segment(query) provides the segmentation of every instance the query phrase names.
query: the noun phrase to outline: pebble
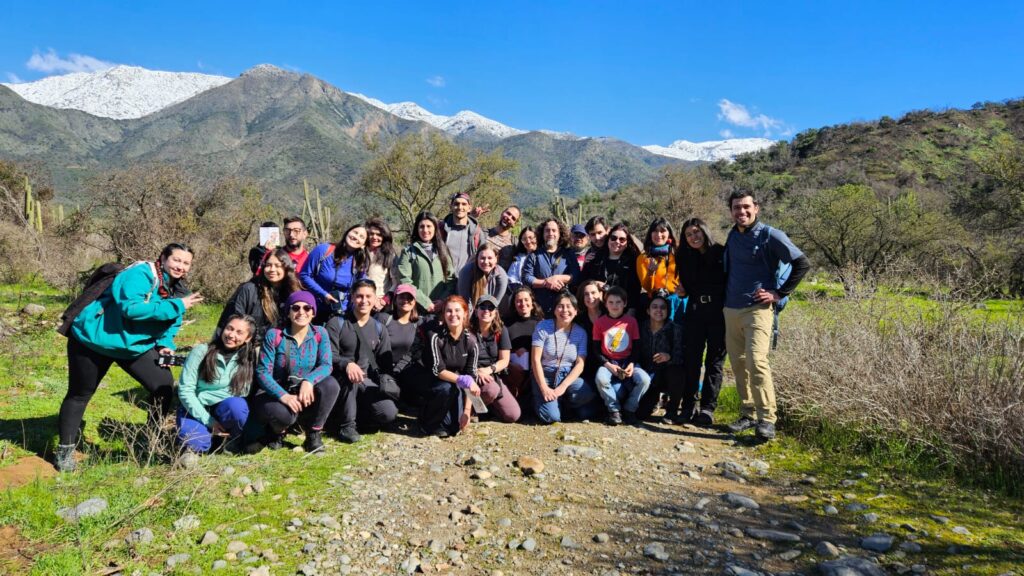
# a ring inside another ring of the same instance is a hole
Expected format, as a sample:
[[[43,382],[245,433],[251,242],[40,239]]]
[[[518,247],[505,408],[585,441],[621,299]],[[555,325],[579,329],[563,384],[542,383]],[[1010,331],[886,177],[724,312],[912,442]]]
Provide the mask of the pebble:
[[[200,460],[199,455],[191,451],[186,451],[180,455],[177,460],[177,464],[182,468],[187,469],[193,469],[198,466]]]
[[[249,571],[247,576],[270,576],[271,574],[269,566],[264,565],[253,569]]]
[[[176,531],[187,531],[197,529],[200,525],[200,521],[198,517],[194,515],[186,515],[173,522],[173,526]]]
[[[200,545],[204,546],[212,544],[219,540],[219,536],[216,532],[212,531],[206,531],[199,543]]]
[[[858,512],[866,510],[869,508],[868,505],[858,502],[853,502],[846,505],[845,509],[850,512]]]
[[[582,457],[588,459],[596,459],[601,457],[602,455],[601,451],[592,447],[585,447],[569,445],[562,445],[555,449],[556,454],[573,457]]]
[[[723,471],[723,473],[728,472],[741,476],[746,476],[747,472],[746,468],[743,465],[731,460],[717,462],[715,466]]]
[[[839,556],[840,552],[836,546],[830,542],[826,541],[820,541],[815,548],[815,553],[820,556],[824,557],[835,558]]]
[[[827,515],[837,515],[839,512],[837,508],[833,505],[829,504],[831,505],[827,505],[823,508],[823,512]]]
[[[172,568],[189,561],[191,559],[191,555],[187,553],[180,553],[171,556],[167,558],[165,562],[167,567]]]
[[[526,538],[520,546],[522,550],[529,552],[533,552],[537,547],[537,543],[535,539],[531,538]]]
[[[226,550],[227,552],[232,553],[238,554],[243,551],[248,549],[248,545],[244,542],[235,540],[228,543]]]
[[[725,567],[724,574],[727,576],[762,576],[761,573],[752,570],[733,564],[729,564]]]
[[[806,485],[813,485],[817,484],[818,479],[814,476],[805,476],[799,480],[800,483]]]
[[[561,540],[560,544],[562,548],[570,549],[574,549],[578,548],[577,542],[572,538],[568,536],[564,536]]]
[[[687,441],[683,442],[675,445],[675,450],[680,452],[684,454],[689,454],[696,453],[696,449],[695,445]]]
[[[498,525],[502,527],[511,527],[512,523],[511,519],[507,518],[503,518],[498,521]]]
[[[33,316],[38,316],[43,314],[46,310],[45,306],[39,304],[33,303],[29,303],[24,306],[21,310],[22,314]]]
[[[133,531],[125,537],[125,541],[128,546],[134,546],[142,544],[150,544],[154,539],[154,535],[151,529],[147,528],[141,528]]]
[[[748,528],[746,534],[752,538],[774,542],[799,542],[801,539],[799,535],[787,532],[765,529]]]
[[[792,561],[802,555],[802,551],[797,549],[792,549],[779,554],[779,558],[786,561]]]
[[[957,525],[950,530],[954,533],[967,536],[971,534],[970,532],[966,527]]]
[[[516,465],[524,475],[528,476],[540,474],[545,470],[545,464],[540,459],[532,456],[522,456],[517,459]]]
[[[765,475],[769,472],[770,466],[768,463],[761,460],[754,460],[750,462],[750,468],[754,470],[757,474],[761,475]]]
[[[869,524],[877,522],[879,518],[878,514],[874,513],[869,513],[862,515],[862,519],[865,523],[869,523]]]
[[[886,572],[879,566],[864,558],[850,556],[834,560],[823,562],[818,564],[817,568],[822,576],[885,576]]]
[[[694,509],[702,512],[711,501],[711,499],[707,497],[703,497],[698,500],[694,506]]]
[[[915,542],[906,541],[899,544],[899,549],[905,552],[910,553],[920,553],[922,550],[922,546]]]
[[[644,556],[663,562],[668,560],[669,556],[663,544],[659,542],[655,542],[648,544],[644,547],[643,552]]]
[[[883,553],[887,552],[892,546],[894,542],[894,538],[888,534],[880,533],[876,533],[861,540],[860,545],[862,548],[873,551]]]
[[[94,516],[100,514],[106,510],[108,506],[107,500],[100,498],[90,498],[73,507],[67,507],[58,509],[56,513],[65,520],[73,523],[78,521],[79,519]]]
[[[610,536],[606,533],[602,532],[597,534],[593,536],[593,541],[597,543],[606,543],[610,541]]]
[[[223,569],[228,566],[228,562],[222,559],[218,559],[213,562],[211,568],[214,571]]]
[[[488,471],[484,470],[480,470],[473,473],[469,478],[476,480],[486,480],[492,477],[492,474]]]
[[[722,499],[727,503],[737,508],[744,508],[756,510],[760,508],[759,504],[751,498],[740,494],[729,492],[722,495]]]
[[[934,521],[940,524],[944,525],[950,523],[950,518],[943,516],[933,514],[928,516]]]

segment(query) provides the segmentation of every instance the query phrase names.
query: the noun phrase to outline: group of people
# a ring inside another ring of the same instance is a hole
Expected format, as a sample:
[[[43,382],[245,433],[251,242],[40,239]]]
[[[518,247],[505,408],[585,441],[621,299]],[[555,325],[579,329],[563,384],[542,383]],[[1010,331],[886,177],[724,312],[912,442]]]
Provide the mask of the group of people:
[[[306,248],[306,224],[296,216],[284,219],[283,246],[259,246],[248,255],[253,277],[239,286],[226,304],[210,343],[195,346],[184,361],[177,387],[176,434],[185,448],[203,453],[219,442],[248,453],[282,446],[286,433],[302,430],[305,451],[321,451],[325,431],[348,443],[393,424],[402,408],[416,411],[420,433],[444,437],[457,434],[479,416],[510,423],[525,417],[542,423],[603,418],[610,425],[643,422],[664,406],[663,423],[712,426],[727,352],[730,357],[741,401],[741,418],[728,427],[736,433],[753,427],[760,438],[774,438],[775,400],[768,359],[776,305],[792,292],[809,268],[808,260],[783,232],[758,221],[759,206],[751,192],[735,191],[728,200],[734,225],[725,244],[718,243],[700,218],[684,221],[680,240],[666,218],[656,218],[638,240],[625,222],[611,224],[599,216],[570,228],[553,217],[513,234],[523,214],[515,205],[505,209],[492,229],[481,227],[469,195],[456,194],[443,221],[426,211],[416,217],[406,246],[397,248],[389,224],[377,218],[349,227],[337,242]],[[150,413],[157,423],[173,409],[174,340],[186,310],[203,300],[184,284],[194,253],[183,244],[169,244],[155,261],[128,266],[68,320],[69,389],[60,409],[56,465],[61,471],[73,470],[85,407],[111,364],[116,363],[151,392]]]

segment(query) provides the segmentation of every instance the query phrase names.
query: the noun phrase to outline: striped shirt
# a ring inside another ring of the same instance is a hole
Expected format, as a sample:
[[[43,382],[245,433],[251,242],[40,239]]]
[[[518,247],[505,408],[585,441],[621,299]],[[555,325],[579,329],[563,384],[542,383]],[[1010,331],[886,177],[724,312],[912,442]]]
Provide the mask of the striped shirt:
[[[329,337],[324,327],[311,325],[306,337],[300,345],[286,329],[269,329],[265,335],[256,372],[257,381],[261,388],[278,399],[288,393],[288,376],[296,376],[315,384],[332,374],[332,351]],[[277,338],[281,341],[275,345]]]
[[[550,319],[539,321],[533,333],[532,346],[542,348],[541,363],[545,369],[570,368],[578,357],[585,358],[587,353],[588,340],[586,330],[573,323],[568,334],[564,331],[555,329],[555,321]]]

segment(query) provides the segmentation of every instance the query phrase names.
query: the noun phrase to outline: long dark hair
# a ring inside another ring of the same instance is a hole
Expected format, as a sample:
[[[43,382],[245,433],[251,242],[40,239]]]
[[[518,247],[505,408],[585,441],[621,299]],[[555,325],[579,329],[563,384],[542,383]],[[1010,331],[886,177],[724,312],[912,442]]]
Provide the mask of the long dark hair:
[[[625,258],[631,261],[635,261],[639,254],[634,243],[633,238],[628,226],[625,222],[620,222],[613,225],[608,231],[604,246],[599,249],[601,251],[597,254],[603,259],[610,258],[610,253],[611,235],[620,230],[626,234],[627,238],[626,245],[620,258]]]
[[[681,228],[684,239],[679,245],[679,249],[682,250],[683,248],[692,249],[685,240],[685,234],[687,229],[691,227],[696,226],[700,229],[704,236],[705,248],[710,248],[719,244],[713,239],[708,226],[703,220],[697,217],[692,217],[683,223]]]
[[[644,251],[647,255],[651,255],[651,250],[654,246],[651,237],[652,233],[659,228],[663,228],[668,232],[669,236],[668,245],[674,247],[678,246],[673,227],[664,217],[658,217],[653,220],[649,226],[643,241]]]
[[[259,349],[255,342],[256,328],[255,321],[251,316],[245,315],[233,314],[228,319],[225,326],[235,319],[241,320],[247,324],[250,336],[250,340],[234,352],[237,356],[236,369],[231,378],[230,385],[231,393],[237,397],[249,386],[253,379],[255,365]],[[218,334],[210,341],[208,349],[198,370],[198,377],[206,382],[210,382],[218,377],[217,356],[232,353],[223,346],[222,334]]]
[[[353,250],[348,247],[346,240],[349,233],[353,230],[359,228],[365,228],[365,225],[360,223],[351,226],[344,232],[339,240],[335,245],[335,249],[333,254],[335,265],[339,265],[345,258],[351,256],[353,260],[352,268],[354,273],[362,273],[366,271],[368,260],[368,254],[365,243],[362,248]]]
[[[415,220],[410,235],[411,243],[422,242],[419,236],[418,231],[419,224],[424,220],[428,220],[434,225],[435,231],[431,244],[434,254],[441,260],[443,275],[447,279],[452,262],[448,248],[441,236],[441,226],[439,220],[430,211],[422,211],[417,216]]]
[[[533,306],[532,318],[539,320],[543,320],[544,318],[543,310],[538,305],[534,292],[528,285],[518,285],[512,292],[509,300],[510,306],[510,315],[517,320],[524,319],[519,316],[514,304],[517,297],[520,293],[526,293],[530,296]]]
[[[546,248],[546,242],[544,238],[544,229],[549,222],[553,222],[557,225],[559,232],[558,250],[566,249],[569,245],[569,237],[568,230],[565,224],[556,218],[549,217],[536,226],[535,231],[537,236],[538,250],[541,250],[541,246]]]
[[[185,251],[194,256],[194,252],[192,248],[183,243],[174,242],[168,244],[162,249],[158,258],[154,263],[157,278],[158,288],[157,292],[161,297],[166,298],[170,296],[170,290],[164,285],[163,274],[163,261],[172,255],[174,251]],[[171,278],[171,283],[176,284],[181,279],[175,279]]]
[[[498,335],[499,339],[504,326],[499,313],[495,310],[494,318],[489,327],[490,333],[492,335]],[[483,337],[478,314],[476,308],[474,308],[470,322],[470,328],[473,333],[480,337]]]
[[[539,249],[540,243],[540,239],[537,237],[535,228],[524,227],[520,232],[517,238],[517,243],[515,249],[515,254],[528,254],[527,248],[525,246],[522,240],[524,234],[528,232],[533,233],[535,237],[535,241]]]
[[[383,267],[386,271],[390,271],[396,258],[396,254],[393,242],[393,233],[389,226],[380,218],[375,217],[367,220],[364,225],[368,233],[370,228],[375,228],[380,231],[382,238],[382,243],[379,249],[379,254],[375,257],[371,254],[371,258]],[[367,251],[369,255],[369,237],[368,235],[367,246]]]
[[[279,312],[281,303],[287,300],[288,296],[293,292],[301,290],[301,284],[297,276],[294,262],[284,248],[276,248],[265,256],[263,264],[255,276],[261,307],[270,326],[277,326],[281,319]],[[285,275],[277,289],[266,279],[264,269],[266,261],[271,257],[276,258],[282,265],[285,271]]]

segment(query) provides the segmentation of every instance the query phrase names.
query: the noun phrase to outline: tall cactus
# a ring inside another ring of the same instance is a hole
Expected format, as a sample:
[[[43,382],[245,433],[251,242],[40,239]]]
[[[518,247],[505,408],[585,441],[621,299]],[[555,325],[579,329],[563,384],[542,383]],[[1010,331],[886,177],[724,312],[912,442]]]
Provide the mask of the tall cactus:
[[[303,219],[307,224],[310,233],[315,243],[331,242],[331,212],[329,207],[324,207],[322,204],[319,191],[316,187],[312,191],[315,198],[315,211],[313,208],[310,189],[308,182],[305,178],[303,184],[304,194]]]
[[[25,182],[24,187],[25,191],[24,198],[23,216],[27,226],[39,233],[43,232],[42,215],[43,206],[41,202],[33,197],[32,187],[28,177],[25,177]]]
[[[584,224],[586,219],[584,215],[582,202],[577,202],[574,213],[566,206],[565,197],[558,196],[552,203],[551,210],[555,217],[560,221],[571,227],[576,224]]]

